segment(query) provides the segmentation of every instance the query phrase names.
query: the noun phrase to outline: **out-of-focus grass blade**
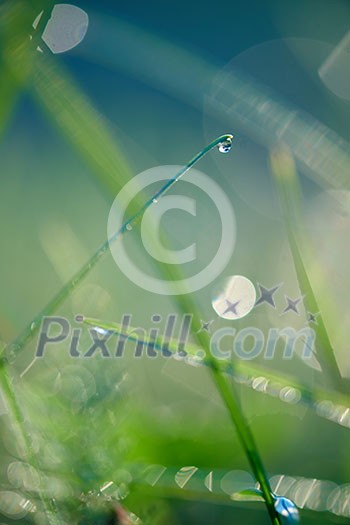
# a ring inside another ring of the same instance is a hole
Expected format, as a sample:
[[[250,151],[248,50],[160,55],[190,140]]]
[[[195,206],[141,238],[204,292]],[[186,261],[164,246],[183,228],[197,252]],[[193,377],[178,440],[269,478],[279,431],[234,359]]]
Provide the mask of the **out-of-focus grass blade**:
[[[48,55],[42,54],[35,63],[32,75],[32,91],[36,99],[45,110],[47,116],[59,129],[64,137],[70,142],[94,173],[112,195],[116,194],[119,190],[130,178],[130,171],[126,161],[116,142],[112,139],[106,122],[76,85],[66,70]]]
[[[43,55],[42,60],[36,60],[32,75],[34,92],[36,96],[65,135],[94,170],[98,178],[102,179],[106,186],[114,191],[124,183],[128,177],[126,173],[126,166],[119,152],[113,143],[97,115],[85,98],[72,85],[62,71],[58,71],[57,66]],[[250,428],[240,408],[235,392],[221,373],[215,360],[210,354],[208,337],[201,333],[197,333],[195,337],[205,351],[210,362],[210,368],[214,382],[228,411],[231,420],[237,431],[242,445],[252,469],[261,487],[271,521],[275,525],[279,525],[279,519],[276,512],[267,476]],[[187,294],[176,298],[177,305],[182,313],[192,313],[197,312],[196,306]],[[179,272],[174,267],[170,270],[163,265],[159,267],[170,281],[178,280]],[[60,303],[62,299],[73,287],[67,286],[50,302],[50,308]],[[21,345],[38,329],[35,323],[33,329],[25,330],[20,337]],[[87,265],[79,275],[84,275],[90,270]],[[195,322],[199,326],[199,315]]]
[[[36,95],[53,117],[64,133],[73,143],[86,160],[95,168],[95,173],[103,178],[105,184],[111,189],[115,189],[115,179],[112,175],[117,170],[118,175],[117,179],[120,185],[125,182],[125,166],[108,136],[92,108],[76,90],[65,80],[63,75],[56,74],[54,63],[50,64],[45,56],[39,67],[37,67],[34,76],[34,86]],[[275,510],[272,496],[265,470],[248,423],[244,417],[233,389],[222,375],[214,359],[210,355],[208,338],[204,335],[197,332],[196,337],[198,342],[204,349],[209,360],[213,379],[238,433],[242,445],[256,477],[260,484],[271,520],[274,525],[279,525],[279,519]],[[176,303],[182,313],[192,313],[198,310],[187,294],[176,297]],[[165,266],[161,266],[162,271],[168,280],[173,281],[178,280],[180,274],[174,265],[171,270]],[[199,315],[195,321],[199,326]]]
[[[0,7],[0,67],[1,71],[0,90],[0,137],[4,132],[22,89],[24,89],[30,77],[34,61],[34,57],[29,40],[29,32],[36,13],[28,3],[20,1],[14,2],[6,1]],[[0,359],[0,385],[6,408],[8,412],[8,421],[14,430],[13,438],[17,443],[18,449],[22,451],[23,458],[31,465],[35,467],[37,463],[30,439],[30,433],[13,388],[13,382],[11,378],[5,361]],[[53,513],[50,503],[44,498],[41,485],[38,492],[47,523],[51,525],[58,525],[60,518],[58,514]],[[45,3],[41,2],[41,8],[45,7]]]
[[[198,109],[203,112],[203,93],[197,86],[213,86],[213,95],[206,98],[206,110],[216,119],[235,129],[245,130],[247,134],[268,148],[281,137],[286,142],[298,161],[306,168],[306,175],[311,177],[322,187],[340,189],[349,188],[348,165],[348,143],[333,131],[310,115],[280,98],[278,94],[251,77],[245,77],[242,72],[228,69],[222,70],[222,65],[216,65],[204,58],[167,40],[116,17],[94,13],[95,28],[85,46],[77,47],[74,53],[98,64],[124,71],[156,88],[177,98]],[[115,49],[115,37],[117,33],[119,40],[118,53]],[[310,137],[312,137],[312,151],[310,151]]]
[[[130,466],[134,476],[132,484],[133,492],[139,490],[143,496],[148,489],[150,494],[157,494],[161,497],[180,499],[186,499],[194,501],[210,501],[222,504],[236,504],[263,501],[261,492],[252,484],[251,488],[247,488],[247,477],[242,477],[242,471],[216,469],[212,470],[192,467],[180,467],[152,465],[142,467],[138,466],[138,472]],[[325,480],[280,474],[271,476],[271,484],[281,497],[294,498],[296,494],[297,506],[301,508],[306,519],[309,517],[314,519],[329,514],[340,523],[347,523],[349,518],[349,508],[348,504],[349,492],[349,485],[341,485]],[[176,476],[184,468],[191,468],[195,470],[193,475],[181,488],[175,483]],[[160,472],[155,481],[149,479],[149,474],[153,468]],[[324,503],[328,500],[327,511]]]
[[[287,231],[288,238],[301,293],[305,295],[304,302],[307,310],[311,312],[319,312],[320,310],[310,281],[309,274],[304,261],[306,245],[310,246],[310,241],[305,239],[304,229],[302,230],[301,219],[302,215],[300,203],[301,201],[301,194],[293,158],[286,148],[280,148],[271,154],[271,165],[283,215]],[[345,383],[342,379],[334,353],[322,315],[318,315],[317,323],[312,326],[316,333],[316,348],[317,356],[323,372],[328,378],[332,387],[346,393],[346,387]]]
[[[37,26],[38,32],[45,26],[50,16],[53,0],[44,0],[40,1],[34,0],[30,3],[22,0],[5,0],[0,7],[0,68],[1,72],[0,85],[0,135],[3,133],[22,90],[26,89],[32,73],[35,62],[39,57],[39,53],[35,51],[37,44],[37,39],[32,25],[39,12],[44,11]]]
[[[25,344],[31,340],[37,332],[40,327],[43,317],[51,315],[55,310],[76,288],[98,262],[107,252],[111,243],[118,241],[129,231],[128,227],[132,227],[139,223],[144,213],[147,209],[151,209],[151,206],[174,185],[204,156],[214,148],[218,147],[222,142],[229,140],[231,145],[232,135],[226,134],[215,139],[188,162],[184,167],[180,168],[174,176],[168,179],[166,183],[150,198],[146,198],[142,201],[142,195],[137,198],[132,207],[133,213],[111,237],[102,243],[96,251],[90,258],[57,293],[15,339],[5,349],[8,354],[15,354],[19,352],[24,348]],[[161,268],[166,281],[171,284],[178,286],[177,281],[183,281],[181,274],[174,264],[171,269],[167,266],[157,265],[157,269]],[[188,304],[188,300],[183,296],[181,299],[181,303],[184,309],[186,305],[191,309],[191,304]],[[180,290],[184,293],[185,286]]]
[[[193,335],[200,349],[204,350],[206,363],[211,373],[212,379],[227,410],[232,423],[237,432],[239,439],[255,477],[260,486],[270,519],[273,525],[280,525],[280,521],[275,509],[273,496],[267,475],[259,452],[249,425],[241,409],[236,392],[222,372],[220,364],[212,355],[210,351],[210,341],[207,332],[195,331]],[[176,296],[176,301],[182,313],[197,311],[189,296]]]
[[[251,388],[255,391],[276,397],[283,401],[283,393],[286,393],[286,402],[288,402],[288,392],[297,396],[293,401],[294,404],[302,404],[315,411],[318,415],[343,426],[350,427],[350,418],[348,414],[350,409],[347,405],[348,400],[346,396],[318,388],[312,389],[285,375],[279,374],[256,364],[237,361],[233,364],[229,360],[217,361],[221,372],[233,377],[237,382]],[[166,356],[182,356],[189,364],[210,366],[207,357],[198,357],[201,348],[197,344],[188,342],[184,344],[176,339],[167,339],[161,334],[153,339],[149,333],[144,337],[139,334],[136,327],[125,328],[121,323],[108,322],[84,316],[84,323],[98,330],[110,333],[145,347],[148,346]],[[331,410],[322,410],[322,407],[330,405]],[[277,394],[275,385],[279,385]]]
[[[29,33],[33,19],[34,13],[28,3],[20,1],[16,2],[5,1],[0,7],[0,68],[1,72],[0,83],[0,137],[4,131],[14,108],[20,92],[27,80],[31,70],[34,56],[30,48]]]

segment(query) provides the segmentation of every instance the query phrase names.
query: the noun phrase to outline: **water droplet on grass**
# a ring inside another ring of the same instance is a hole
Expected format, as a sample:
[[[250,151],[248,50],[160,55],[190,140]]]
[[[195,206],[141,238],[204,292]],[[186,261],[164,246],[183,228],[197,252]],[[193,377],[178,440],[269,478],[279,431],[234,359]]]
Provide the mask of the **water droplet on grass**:
[[[231,150],[232,144],[232,138],[228,137],[227,139],[222,142],[219,143],[217,147],[218,147],[218,150],[222,153],[227,153]]]
[[[199,367],[203,365],[203,357],[200,353],[200,355],[188,355],[185,359],[186,364],[196,367]]]
[[[204,481],[204,484],[209,491],[212,492],[213,490],[213,471],[211,471],[206,477]]]
[[[243,490],[247,490],[254,486],[254,481],[250,473],[240,470],[233,470],[226,473],[223,477],[220,482],[220,486],[222,491],[231,497],[235,494]]]
[[[185,466],[187,467],[182,467],[175,475],[175,481],[177,485],[181,488],[184,488],[193,475],[197,472],[198,468],[194,466]]]
[[[299,513],[297,508],[295,504],[289,499],[284,497],[276,497],[275,502],[275,508],[280,518],[281,525],[287,525],[300,523]]]
[[[300,401],[301,397],[300,391],[292,387],[286,386],[281,389],[279,396],[282,401],[292,404],[298,403]]]
[[[0,512],[5,516],[9,518],[17,520],[23,518],[29,512],[33,512],[35,509],[35,505],[19,493],[5,490],[0,492]]]
[[[166,467],[162,465],[158,465],[154,464],[147,467],[145,473],[145,480],[149,485],[154,486],[159,480],[163,474],[166,470]]]
[[[10,463],[7,469],[7,476],[10,483],[14,488],[19,489],[34,491],[38,491],[40,486],[40,474],[30,465],[20,461],[15,461]]]

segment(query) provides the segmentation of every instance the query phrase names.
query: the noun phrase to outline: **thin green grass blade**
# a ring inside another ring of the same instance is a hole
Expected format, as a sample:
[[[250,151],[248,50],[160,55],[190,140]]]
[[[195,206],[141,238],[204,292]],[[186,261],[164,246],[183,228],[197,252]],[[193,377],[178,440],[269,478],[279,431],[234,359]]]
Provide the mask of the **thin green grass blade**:
[[[287,232],[290,248],[292,255],[301,293],[305,295],[304,302],[308,311],[313,312],[318,312],[320,311],[306,267],[304,254],[307,246],[310,251],[311,241],[305,237],[305,229],[301,230],[301,193],[293,159],[290,153],[285,149],[280,149],[271,155],[271,161],[272,171],[279,198]],[[322,315],[320,313],[317,324],[312,326],[316,333],[316,347],[317,357],[323,371],[328,378],[331,386],[336,389],[345,393],[348,391],[345,382],[342,378],[334,353]]]
[[[274,501],[268,477],[261,457],[256,444],[254,436],[241,408],[237,394],[234,388],[220,371],[220,367],[216,359],[211,356],[209,334],[205,332],[196,331],[194,337],[200,347],[204,349],[208,360],[212,378],[225,405],[232,423],[237,432],[242,447],[245,453],[251,468],[262,492],[268,513],[272,524],[275,525],[280,525],[280,520],[274,506]],[[180,302],[180,306],[183,313],[188,312],[197,312],[195,306],[188,297],[186,299],[185,310]]]
[[[248,423],[244,416],[240,407],[237,395],[233,387],[222,374],[218,363],[210,353],[210,343],[207,334],[199,332],[200,326],[200,316],[194,318],[194,336],[200,347],[204,349],[213,381],[228,411],[229,416],[238,434],[240,441],[249,463],[262,491],[268,512],[273,525],[280,525],[280,521],[274,505],[274,500],[266,473],[252,433]],[[16,340],[10,347],[10,351],[19,351],[28,340],[32,338],[39,328],[41,320],[44,316],[49,315],[81,281],[106,251],[108,247],[108,241],[99,248],[92,258],[78,273],[70,282],[66,284]],[[198,161],[209,151],[224,140],[232,139],[232,135],[225,135],[215,140],[196,156],[172,179],[155,195],[159,196],[165,192]],[[197,306],[188,295],[177,295],[176,302],[178,308],[183,314],[199,312]],[[113,240],[119,238],[127,230],[126,226],[139,219],[141,215],[141,209],[145,210],[154,201],[153,197],[121,228],[120,232],[113,236]],[[181,274],[174,264],[170,271],[167,265],[160,267],[167,280],[178,280]],[[86,146],[78,141],[77,146],[82,148],[82,152],[86,151]]]
[[[234,471],[219,469],[197,469],[189,481],[179,488],[175,481],[176,474],[180,471],[180,467],[154,465],[142,466],[138,465],[138,470],[129,465],[134,475],[132,486],[133,492],[138,490],[143,494],[148,491],[150,495],[159,494],[160,497],[164,497],[197,501],[210,501],[228,505],[253,502],[263,502],[261,492],[253,486],[249,488],[235,489],[230,493],[222,489],[220,482],[228,475],[234,476]],[[348,513],[346,485],[338,485],[332,481],[331,487],[328,480],[295,476],[281,475],[274,476],[276,489],[282,480],[288,481],[282,491],[282,496],[289,498],[298,490],[301,509],[306,520],[311,519],[316,520],[321,518],[327,520],[330,516],[340,523],[348,523]],[[345,489],[343,499],[343,505],[331,506],[326,511],[324,504],[327,498],[331,499],[331,494],[339,493],[341,487]],[[160,471],[155,480],[151,480],[149,474],[153,469]],[[322,497],[316,500],[314,490],[321,492]],[[239,487],[240,483],[239,473],[237,471],[236,486]],[[208,475],[210,475],[212,483],[208,484]],[[295,523],[294,519],[286,522]]]
[[[39,329],[43,318],[53,313],[57,308],[78,286],[95,266],[101,258],[103,258],[108,251],[110,243],[116,242],[129,232],[128,226],[134,226],[140,219],[145,211],[155,203],[156,198],[160,198],[164,194],[186,174],[191,168],[195,164],[212,149],[217,147],[221,143],[228,140],[233,140],[231,135],[226,134],[214,140],[177,172],[174,177],[170,178],[156,194],[140,206],[134,213],[111,238],[101,244],[95,253],[63,287],[59,291],[49,302],[12,342],[5,348],[3,353],[15,354],[19,353],[30,340],[35,336]],[[181,275],[174,267],[170,270],[165,269],[165,276],[167,280],[181,280]],[[184,296],[181,300],[184,304],[186,300]]]
[[[312,410],[319,416],[345,427],[350,427],[348,398],[332,391],[327,391],[320,388],[311,389],[307,386],[288,376],[277,373],[258,365],[241,361],[232,362],[223,360],[217,362],[221,372],[233,378],[236,382],[254,390],[278,398],[283,402],[283,394],[292,391],[298,396],[292,404],[301,404]],[[166,357],[180,355],[188,360],[189,364],[211,366],[206,357],[197,358],[201,349],[197,344],[188,342],[184,344],[176,339],[167,339],[161,334],[153,339],[149,334],[144,337],[139,334],[136,327],[130,327],[126,330],[122,324],[84,317],[84,324],[99,329],[145,347],[150,347]],[[332,410],[322,410],[322,407],[330,406]],[[278,385],[277,393],[274,385]],[[271,390],[267,387],[271,384]]]

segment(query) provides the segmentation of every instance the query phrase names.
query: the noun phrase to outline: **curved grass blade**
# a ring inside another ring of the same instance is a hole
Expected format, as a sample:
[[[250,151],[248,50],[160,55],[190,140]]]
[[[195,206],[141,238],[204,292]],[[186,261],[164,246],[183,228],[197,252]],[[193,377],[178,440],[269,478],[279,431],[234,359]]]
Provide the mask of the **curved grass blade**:
[[[237,396],[233,388],[221,373],[218,363],[211,355],[209,341],[205,334],[198,332],[200,322],[199,318],[195,318],[194,327],[196,340],[206,353],[213,381],[228,411],[229,416],[237,432],[242,446],[255,476],[258,481],[262,491],[270,519],[273,525],[280,525],[280,521],[274,505],[273,497],[267,476],[251,430],[240,408]],[[146,209],[159,197],[171,188],[182,176],[208,152],[215,147],[224,145],[224,152],[232,140],[232,135],[226,134],[216,139],[197,155],[171,179],[129,219],[113,237],[101,245],[101,246],[93,256],[81,269],[60,291],[9,347],[9,351],[17,352],[23,348],[24,344],[32,338],[39,328],[42,318],[52,313],[55,309],[77,286],[107,250],[109,242],[113,242],[121,237],[126,232],[128,227],[138,220]],[[176,297],[177,303],[182,312],[197,312],[196,304],[186,295]],[[168,279],[180,274],[174,266],[171,271],[163,269]]]
[[[240,411],[238,401],[218,369],[214,360],[210,363],[214,381],[229,412],[231,419],[237,430],[242,444],[255,474],[261,484],[271,521],[277,525],[279,522],[277,514],[274,508],[271,493],[266,475],[252,435],[248,425]],[[31,339],[38,329],[42,318],[50,314],[79,283],[102,256],[108,248],[108,242],[102,244],[92,258],[73,278],[50,302],[9,347],[9,351],[17,352]],[[63,104],[64,125],[61,127],[70,131],[75,128],[78,133],[77,138],[70,132],[70,138],[81,153],[89,152],[89,145],[94,135],[86,136],[81,129],[82,121],[78,115],[80,127],[72,125],[72,115]],[[50,72],[44,69],[37,69],[36,78],[42,89],[36,92],[40,99],[42,91],[47,98],[41,99],[48,107],[47,103],[50,99],[50,84],[55,90],[57,97],[61,97],[60,90],[50,82],[54,78],[55,71]],[[181,170],[175,178],[170,180],[161,190],[165,192],[192,166],[213,147],[217,146],[221,141],[232,140],[232,136],[228,135],[219,138],[191,160],[187,167]],[[182,311],[192,312],[196,310],[192,301],[184,296],[176,300]],[[152,201],[147,203],[134,214],[132,220],[136,221],[153,201],[157,197],[153,197]],[[202,335],[198,333],[197,338],[209,356],[209,348],[208,343]],[[173,280],[178,271],[174,268],[165,270],[161,267],[164,273]],[[112,242],[125,232],[127,226],[131,224],[130,220],[122,226],[121,231],[114,234]],[[67,100],[69,110],[74,114],[74,107],[71,107]],[[56,80],[60,86],[60,78],[56,76]],[[82,107],[82,116],[86,108]],[[95,166],[99,174],[99,166]],[[160,191],[157,196],[161,195]]]
[[[202,158],[211,150],[224,143],[232,141],[232,135],[226,134],[217,138],[196,155],[167,182],[131,216],[111,238],[102,243],[95,253],[52,299],[28,325],[18,337],[5,348],[5,353],[8,352],[17,354],[34,336],[39,329],[43,318],[53,313],[69,294],[73,292],[97,263],[107,252],[110,244],[121,238],[142,216],[147,209],[154,205],[155,201],[167,192],[173,186]]]

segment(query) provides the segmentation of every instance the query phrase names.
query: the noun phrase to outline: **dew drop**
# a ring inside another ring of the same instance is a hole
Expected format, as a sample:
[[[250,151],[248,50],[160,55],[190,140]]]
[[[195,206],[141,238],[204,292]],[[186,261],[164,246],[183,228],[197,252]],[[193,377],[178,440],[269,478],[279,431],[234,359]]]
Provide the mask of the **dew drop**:
[[[145,475],[145,479],[148,484],[152,486],[156,485],[156,484],[166,470],[166,466],[154,464],[147,467]]]
[[[211,471],[205,478],[204,483],[205,487],[211,492],[213,491],[213,471]]]
[[[17,520],[23,518],[28,512],[32,512],[36,509],[33,503],[32,503],[19,493],[5,490],[0,492],[0,512],[5,516],[11,519]]]
[[[203,355],[201,354],[198,354],[194,355],[190,355],[185,358],[186,365],[187,364],[195,367],[199,367],[203,365]]]
[[[97,326],[96,326],[92,329],[96,332],[102,335],[106,335],[108,334],[108,330],[105,329],[101,327]]]
[[[279,395],[280,399],[285,402],[292,404],[298,403],[300,401],[301,397],[300,391],[292,387],[286,386],[281,389]]]
[[[106,482],[101,486],[100,491],[104,496],[109,497],[113,496],[116,493],[117,489],[116,485],[111,481],[107,481],[109,482]]]
[[[116,496],[118,500],[122,500],[126,498],[129,494],[129,489],[126,483],[120,483],[117,488],[116,492]]]
[[[133,227],[132,226],[129,222],[126,226],[126,230],[131,231]]]
[[[176,483],[181,489],[185,487],[185,486],[191,478],[198,470],[198,468],[194,466],[185,466],[180,469],[175,475],[175,481]]]
[[[217,147],[218,147],[218,150],[222,153],[227,153],[231,150],[232,144],[232,139],[233,138],[229,137],[227,139],[222,142],[219,143]]]
[[[40,474],[30,465],[20,461],[15,461],[10,463],[7,469],[7,476],[9,481],[12,486],[18,489],[28,490],[35,491],[35,492],[39,490],[40,482]]]
[[[284,497],[276,497],[274,505],[277,512],[280,518],[281,525],[285,525],[296,524],[300,523],[299,513],[297,508],[295,504],[289,499]]]

